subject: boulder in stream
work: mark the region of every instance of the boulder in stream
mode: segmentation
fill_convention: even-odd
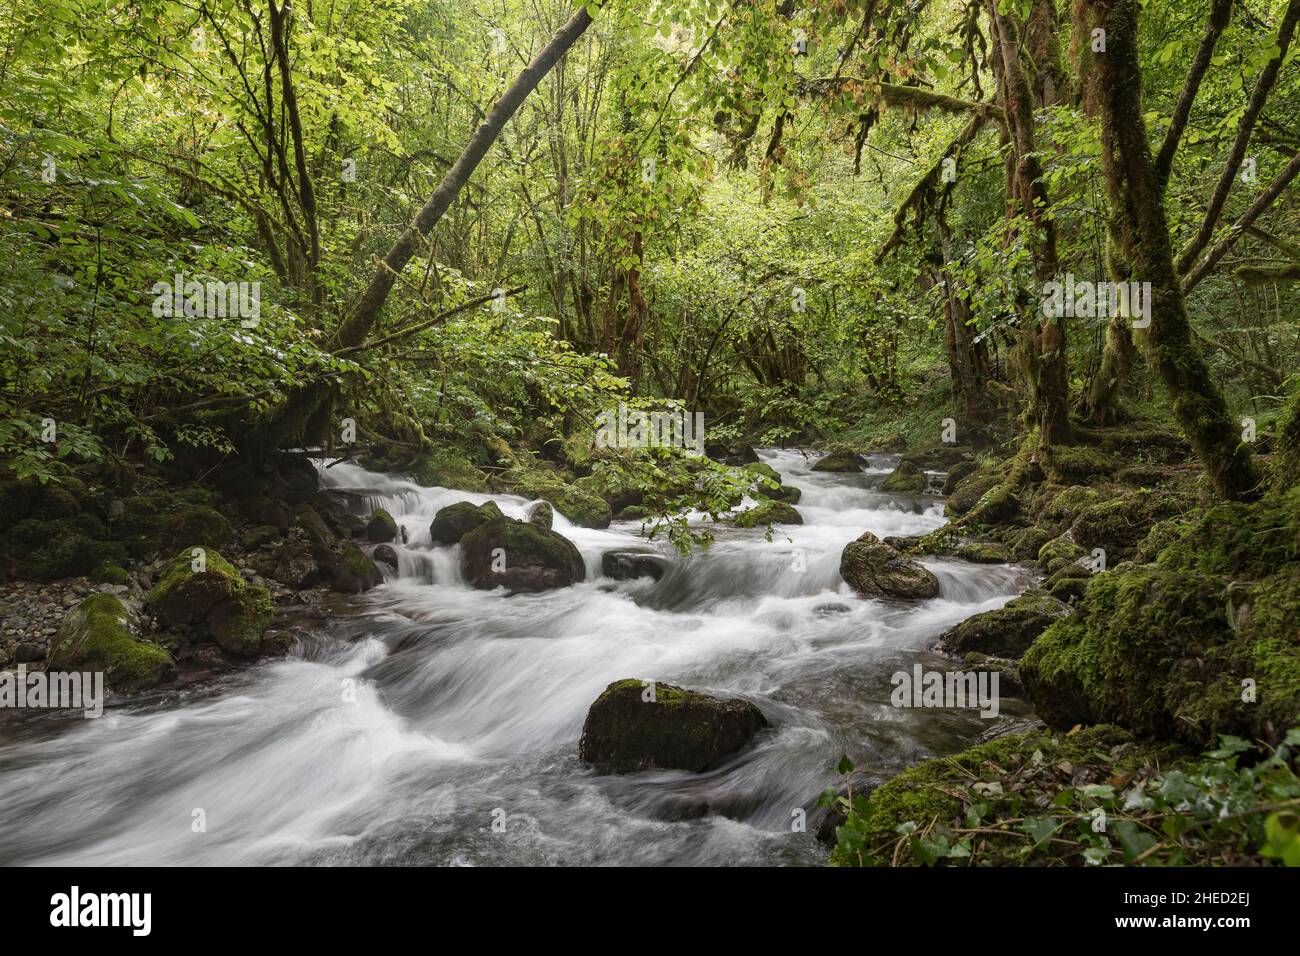
[[[860,455],[847,451],[836,451],[823,456],[814,463],[811,470],[819,472],[860,472],[866,461]]]
[[[1044,630],[1057,619],[1070,613],[1069,606],[1040,590],[1031,589],[1000,608],[974,615],[962,621],[944,633],[940,639],[942,649],[951,654],[966,654],[972,652],[1003,658],[1018,659]]]
[[[650,577],[657,581],[661,579],[665,572],[665,562],[661,555],[651,552],[627,550],[606,551],[601,558],[601,574],[616,580],[629,580],[641,577]]]
[[[939,596],[939,583],[934,574],[915,561],[903,555],[867,531],[845,547],[841,557],[840,573],[844,580],[864,597],[879,598],[924,599]]]
[[[398,538],[398,528],[395,520],[386,509],[380,508],[373,512],[364,530],[366,540],[373,544],[388,543]]]
[[[925,494],[929,486],[929,480],[925,472],[913,463],[903,460],[892,473],[885,478],[880,487],[883,492],[900,494],[919,495]]]
[[[769,724],[755,705],[745,700],[720,698],[666,684],[628,679],[611,683],[589,709],[579,747],[580,759],[604,773],[627,773],[650,769],[676,769],[702,773],[748,745],[757,733]]]
[[[468,501],[461,501],[444,507],[438,511],[430,527],[433,543],[448,546],[459,543],[464,536],[488,521],[502,516],[499,507],[493,502],[488,502],[481,506]]]
[[[182,551],[168,565],[146,599],[146,607],[158,621],[178,634],[199,643],[213,641],[224,651],[239,656],[254,656],[260,652],[262,637],[271,622],[272,606],[267,589],[247,583],[239,571],[214,550],[195,548]]]
[[[576,546],[564,536],[533,524],[500,516],[483,523],[461,539],[463,572],[467,581],[476,588],[489,589],[503,586],[513,592],[537,592],[571,585],[585,579],[585,564]]]
[[[89,670],[103,672],[108,686],[115,691],[129,692],[150,688],[175,677],[176,667],[169,653],[162,647],[140,638],[138,619],[115,595],[100,592],[83,600],[68,611],[50,646],[49,669],[53,671]]]

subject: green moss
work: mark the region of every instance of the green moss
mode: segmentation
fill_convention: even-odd
[[[87,598],[71,610],[51,645],[50,666],[52,670],[86,669],[104,672],[107,684],[115,690],[127,692],[153,686],[175,675],[175,668],[170,656],[164,648],[134,637],[132,617],[120,600],[111,594],[98,594]]]
[[[760,477],[766,478],[775,483],[780,484],[782,480],[780,474],[771,466],[762,462],[755,462],[743,466],[743,470]]]
[[[1007,546],[994,542],[978,541],[961,545],[954,553],[957,558],[973,563],[991,564],[1008,562],[1011,556]]]
[[[1050,480],[1065,485],[1085,483],[1113,475],[1117,469],[1116,461],[1098,449],[1079,445],[1053,445],[1045,448],[1041,457],[1043,469]]]
[[[78,533],[72,533],[53,538],[46,543],[33,549],[21,563],[21,569],[24,575],[38,581],[47,582],[69,577],[86,575],[102,564],[122,564],[126,558],[126,550],[120,543],[99,541]]]
[[[1193,504],[1183,497],[1162,492],[1142,490],[1129,493],[1105,502],[1087,507],[1077,516],[1071,526],[1072,537],[1085,549],[1104,548],[1110,563],[1132,556],[1137,545],[1157,522],[1172,517],[1189,509]]]
[[[784,502],[767,500],[748,510],[736,515],[734,523],[738,528],[752,528],[765,526],[771,524],[789,524],[800,525],[804,523],[802,517],[794,507]]]
[[[365,527],[366,539],[372,543],[386,543],[395,540],[398,535],[398,527],[396,521],[386,509],[378,508],[372,514]]]
[[[1044,544],[1038,552],[1037,559],[1040,566],[1049,574],[1054,574],[1062,568],[1078,562],[1086,553],[1069,535],[1062,535]]]
[[[1064,488],[1054,485],[1044,485],[1039,490],[1035,502],[1039,518],[1045,522],[1061,522],[1072,523],[1078,515],[1088,508],[1103,502],[1105,498],[1102,492],[1094,488],[1082,485],[1072,485]]]
[[[132,579],[130,574],[121,566],[110,563],[103,563],[90,573],[91,582],[119,585],[129,585]]]
[[[1281,494],[1272,494],[1253,504],[1231,503],[1220,504],[1187,521],[1181,536],[1160,553],[1159,563],[1163,568],[1250,577],[1261,577],[1276,573],[1284,564],[1300,559],[1300,486]]]
[[[181,636],[200,641],[213,640],[225,651],[246,657],[256,653],[261,636],[270,624],[273,610],[268,592],[263,588],[248,584],[236,568],[214,550],[205,550],[203,571],[193,570],[194,555],[187,549],[175,557],[146,599],[146,605],[164,625],[177,631]]]
[[[430,487],[442,487],[475,492],[487,492],[489,488],[486,475],[465,456],[449,449],[439,449],[423,453],[400,469],[418,484]]]
[[[902,461],[894,471],[884,479],[880,487],[881,492],[916,495],[924,494],[928,487],[928,479],[924,471],[911,462]]]

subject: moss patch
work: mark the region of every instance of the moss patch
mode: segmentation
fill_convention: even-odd
[[[98,594],[87,598],[69,611],[51,645],[50,670],[82,670],[103,671],[108,686],[117,691],[130,692],[154,686],[175,676],[175,666],[166,649],[138,638],[134,632],[134,622],[127,609],[118,598],[110,594]]]

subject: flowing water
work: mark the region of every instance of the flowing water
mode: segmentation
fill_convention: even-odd
[[[365,510],[385,506],[408,532],[398,571],[311,638],[298,656],[242,668],[200,688],[110,708],[100,720],[40,717],[0,729],[0,864],[814,864],[826,858],[811,832],[792,832],[797,813],[837,779],[831,768],[844,753],[881,779],[927,757],[959,750],[990,725],[973,710],[893,709],[890,675],[915,663],[944,666],[929,650],[943,630],[971,614],[998,607],[1033,581],[1025,569],[926,559],[942,585],[940,598],[917,603],[887,603],[857,598],[837,574],[841,549],[866,529],[880,535],[924,533],[943,524],[941,501],[884,495],[873,489],[895,462],[881,457],[860,475],[815,473],[801,453],[773,450],[761,456],[802,492],[803,526],[778,528],[770,542],[761,530],[720,529],[714,546],[683,559],[665,543],[638,538],[639,524],[621,522],[602,532],[574,527],[557,513],[554,528],[574,541],[587,563],[587,581],[565,590],[517,596],[474,590],[461,582],[456,548],[432,548],[428,525],[439,507],[461,500],[496,500],[506,514],[522,518],[531,502],[518,497],[424,488],[342,462],[322,471],[324,485],[360,492]],[[578,761],[577,744],[588,706],[611,681],[632,676],[752,699],[773,724],[750,748],[708,773],[653,771],[624,776],[599,776]],[[612,581],[599,575],[602,551],[651,547],[672,562],[663,580]]]

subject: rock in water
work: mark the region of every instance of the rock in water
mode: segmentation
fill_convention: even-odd
[[[500,516],[483,524],[461,538],[463,572],[468,582],[478,589],[491,589],[503,586],[513,592],[536,592],[571,585],[585,579],[585,564],[576,547],[568,539],[557,533],[532,524]]]
[[[954,654],[978,653],[1004,658],[1019,658],[1045,629],[1057,619],[1070,613],[1069,606],[1036,589],[1031,590],[1007,603],[1004,607],[974,615],[964,620],[943,634],[939,642],[946,652]]]
[[[398,529],[395,520],[387,510],[380,508],[374,511],[365,528],[366,541],[377,544],[392,542],[398,535]]]
[[[840,573],[844,580],[863,596],[870,598],[926,599],[938,596],[939,586],[937,578],[919,563],[906,557],[868,532],[846,546],[841,557]]]
[[[273,609],[266,589],[247,583],[239,571],[213,550],[205,550],[200,556],[193,553],[202,549],[183,550],[174,558],[146,599],[146,606],[162,624],[199,643],[212,639],[225,651],[240,656],[253,656],[259,652],[263,635],[270,623]]]
[[[819,458],[812,467],[812,471],[825,472],[859,472],[865,460],[858,454],[846,451],[840,451],[830,453]]]
[[[430,527],[431,536],[435,544],[452,545],[459,543],[464,536],[490,520],[502,516],[494,501],[479,506],[467,501],[463,501],[446,506],[438,511]]]
[[[383,583],[382,573],[373,560],[354,544],[348,542],[341,550],[331,572],[331,588],[336,592],[356,594],[366,591]]]
[[[616,580],[629,580],[641,577],[650,577],[659,581],[665,572],[664,559],[656,553],[622,550],[604,552],[601,559],[602,574]]]
[[[391,545],[385,544],[381,544],[373,550],[372,557],[375,562],[385,564],[395,571],[399,571],[399,558],[397,553]]]
[[[703,772],[748,745],[759,731],[769,724],[755,705],[745,700],[720,698],[666,684],[630,679],[612,682],[589,709],[579,747],[581,759],[603,773],[625,773],[654,768]]]
[[[926,493],[929,483],[926,473],[909,461],[902,461],[892,473],[885,478],[880,487],[881,491],[890,493],[920,495]]]
[[[550,504],[544,501],[540,501],[532,507],[528,513],[528,521],[532,524],[545,530],[551,530],[553,523],[553,510]]]
[[[50,647],[49,671],[87,670],[104,672],[106,684],[115,691],[129,692],[152,687],[175,677],[176,669],[170,655],[164,648],[140,639],[136,619],[115,595],[100,593],[87,598],[68,611]]]
[[[737,514],[734,522],[737,527],[746,528],[761,527],[770,524],[780,524],[803,525],[803,519],[800,513],[791,505],[784,502],[768,500],[762,502],[755,507]]]

